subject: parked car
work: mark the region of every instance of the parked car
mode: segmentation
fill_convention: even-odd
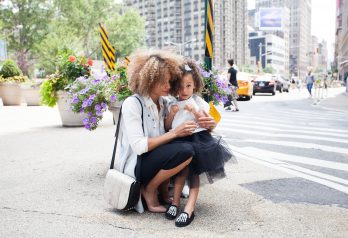
[[[238,88],[237,92],[239,96],[239,98],[246,98],[244,99],[249,100],[252,98],[253,92],[253,84],[252,80],[256,77],[251,74],[246,73],[242,72],[239,72],[237,75],[237,79],[239,88]]]
[[[281,76],[283,80],[283,91],[287,92],[288,94],[291,87],[291,80],[282,76]]]
[[[277,94],[276,93],[276,84],[274,80],[272,77],[265,75],[261,75],[263,76],[259,76],[254,80],[253,91],[253,95],[255,95],[257,93],[270,93],[273,95]]]
[[[284,82],[283,78],[279,75],[273,75],[271,76],[274,81],[275,81],[276,85],[276,90],[277,90],[281,93],[283,92]]]

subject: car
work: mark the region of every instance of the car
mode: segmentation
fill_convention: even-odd
[[[272,77],[264,75],[256,77],[253,81],[254,85],[253,86],[253,95],[255,95],[257,93],[270,93],[273,95],[277,94],[276,93],[276,84],[274,79],[272,79]]]
[[[237,92],[239,96],[239,98],[246,98],[244,99],[249,100],[252,98],[253,92],[253,84],[252,80],[256,77],[251,74],[241,72],[237,74],[237,79],[239,88],[238,88]]]
[[[277,89],[280,93],[285,92],[289,92],[290,87],[291,83],[290,80],[281,75],[272,75],[272,79],[276,82],[276,91]]]

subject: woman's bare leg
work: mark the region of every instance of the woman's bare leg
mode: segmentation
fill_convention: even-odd
[[[193,211],[194,211],[196,202],[198,198],[200,181],[199,176],[200,175],[192,175],[190,179],[190,186],[189,197],[186,205],[184,211],[190,215],[190,217]]]
[[[172,204],[177,206],[177,208],[180,204],[180,201],[181,195],[185,182],[186,179],[188,175],[189,171],[189,167],[188,166],[184,169],[176,176],[174,186],[174,191]]]
[[[169,170],[160,170],[155,176],[142,191],[142,195],[144,198],[148,207],[148,210],[152,212],[157,212],[161,213],[166,211],[165,207],[159,204],[157,194],[157,189],[161,183],[178,173],[182,170],[191,162],[192,158],[193,157],[191,157],[181,164],[174,168]]]

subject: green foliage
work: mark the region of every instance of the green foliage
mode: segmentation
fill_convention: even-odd
[[[122,15],[117,15],[113,18],[106,22],[109,29],[109,38],[111,43],[121,54],[126,56],[133,52],[137,48],[143,45],[145,33],[145,25],[144,21],[139,14],[139,13],[133,10],[129,10]]]
[[[251,65],[242,65],[241,70],[241,72],[252,73],[254,73],[254,70],[253,70]]]
[[[31,64],[36,52],[38,51],[37,45],[45,38],[48,33],[48,26],[53,14],[53,7],[51,1],[39,0],[32,0],[28,1],[24,0],[8,0],[6,4],[0,4],[0,18],[3,24],[2,31],[4,33],[9,44],[8,50],[16,53],[17,59],[17,63],[25,75],[28,75]]]
[[[275,72],[275,69],[274,68],[270,66],[266,66],[263,70],[264,73],[268,73],[271,74]]]
[[[10,60],[5,60],[0,71],[0,76],[1,74],[3,78],[13,77],[14,76],[18,76],[22,74],[22,73],[18,66],[14,61]]]
[[[122,101],[133,94],[131,90],[128,87],[128,81],[126,73],[127,69],[126,69],[125,65],[121,64],[122,65],[116,66],[115,72],[111,73],[114,75],[111,77],[115,79],[111,85],[110,86],[110,87],[109,93],[111,97],[111,93],[112,94],[116,93],[118,101]]]
[[[58,98],[56,92],[58,91],[57,89],[61,88],[60,81],[59,77],[56,75],[50,75],[47,80],[42,83],[40,88],[41,102],[42,105],[46,105],[50,107],[54,107],[56,105]]]
[[[18,76],[14,76],[5,78],[0,77],[0,83],[23,83],[28,81],[29,80],[27,76],[19,75]]]

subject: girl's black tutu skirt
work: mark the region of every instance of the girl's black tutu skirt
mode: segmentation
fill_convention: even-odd
[[[213,135],[205,129],[204,131],[198,132],[186,137],[176,139],[175,141],[184,141],[192,144],[194,148],[195,154],[190,165],[190,171],[194,174],[200,175],[205,173],[207,177],[209,183],[213,183],[213,182],[226,176],[224,167],[225,163],[233,157],[233,153],[225,141],[220,137],[222,136]]]

